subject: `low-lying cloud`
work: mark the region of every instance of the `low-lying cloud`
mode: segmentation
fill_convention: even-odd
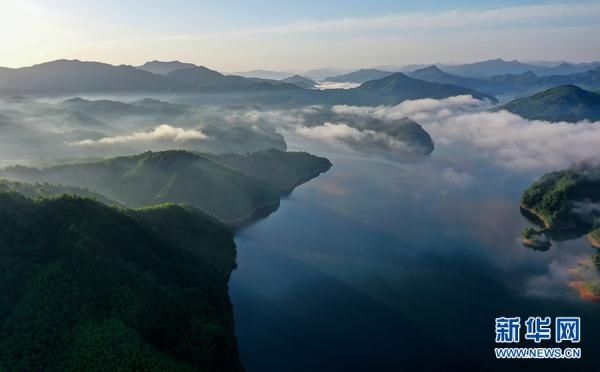
[[[560,169],[582,161],[597,158],[600,153],[598,146],[600,142],[600,122],[583,121],[578,123],[557,122],[553,123],[545,121],[526,119],[506,111],[492,112],[486,110],[490,105],[469,96],[457,96],[439,100],[431,99],[409,100],[394,106],[367,107],[363,106],[335,106],[331,109],[336,115],[378,119],[386,124],[406,117],[421,124],[432,137],[436,144],[449,147],[453,146],[462,151],[469,147],[477,153],[473,156],[482,156],[502,167],[517,171],[544,171]]]
[[[552,122],[526,119],[506,111],[492,112],[487,110],[492,106],[468,95],[463,95],[441,99],[430,99],[408,100],[394,106],[379,106],[375,107],[339,105],[331,107],[321,106],[311,106],[299,109],[266,111],[254,110],[232,113],[225,119],[232,123],[260,124],[280,129],[288,134],[299,135],[310,140],[333,143],[346,143],[356,150],[367,150],[376,146],[382,151],[392,151],[403,148],[401,139],[394,135],[404,119],[408,118],[420,124],[431,136],[438,150],[467,152],[471,159],[482,158],[506,169],[519,172],[542,172],[561,169],[576,163],[599,157],[600,122],[583,121],[578,123]]]
[[[448,183],[460,189],[464,189],[470,186],[475,180],[473,176],[469,172],[457,170],[451,167],[447,167],[442,171],[441,175],[444,180]]]
[[[331,143],[332,141],[347,145],[351,147],[364,150],[371,149],[383,149],[404,152],[411,150],[405,143],[386,134],[367,129],[359,129],[351,127],[345,123],[333,123],[327,122],[322,125],[310,127],[303,126],[296,128],[296,133],[308,139]]]
[[[158,141],[185,142],[195,140],[205,140],[207,137],[201,130],[177,128],[166,124],[162,124],[150,131],[144,132],[134,132],[130,134],[110,137],[105,137],[97,140],[87,139],[70,143],[71,145],[78,146],[87,146],[104,145],[138,143]]]
[[[345,82],[328,82],[324,81],[322,82],[318,82],[316,86],[316,88],[320,90],[337,89],[350,89],[355,88],[361,85],[362,84],[357,83]]]
[[[424,125],[436,142],[448,145],[457,144],[469,144],[474,146],[483,154],[499,165],[517,171],[542,170],[552,170],[566,167],[574,163],[597,157],[599,153],[598,143],[600,143],[600,123],[582,122],[577,123],[534,121],[528,120],[506,111],[492,112],[463,113],[442,119],[437,119],[430,117]]]
[[[371,117],[383,120],[397,120],[409,117],[414,120],[434,118],[442,118],[450,116],[458,112],[469,111],[486,106],[485,102],[474,98],[470,95],[461,95],[442,99],[433,99],[429,98],[414,100],[407,100],[395,106],[377,106],[377,107],[341,105],[333,106],[332,111],[337,114],[346,115],[354,115],[364,117]]]

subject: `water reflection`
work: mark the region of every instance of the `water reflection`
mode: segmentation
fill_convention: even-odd
[[[555,242],[547,253],[524,248],[520,240],[521,230],[530,224],[520,213],[518,203],[520,194],[539,174],[512,173],[460,149],[442,148],[431,157],[405,162],[314,148],[308,144],[292,143],[291,148],[299,147],[330,158],[335,165],[329,172],[297,189],[271,217],[240,232],[238,236],[238,268],[233,274],[230,286],[242,359],[248,371],[382,371],[468,368],[472,370],[506,368],[507,363],[497,364],[493,359],[494,317],[505,315],[532,316],[580,315],[584,319],[584,361],[569,361],[570,368],[593,362],[592,350],[600,344],[600,339],[591,331],[598,325],[596,304],[582,301],[572,286],[572,268],[595,252],[583,239]],[[561,367],[563,363],[539,363],[535,364],[550,370]],[[530,368],[530,364],[517,364],[513,368]]]

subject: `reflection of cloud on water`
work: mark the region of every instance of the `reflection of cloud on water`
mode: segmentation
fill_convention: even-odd
[[[442,178],[449,184],[454,186],[460,189],[464,189],[467,188],[473,184],[475,180],[473,176],[469,172],[457,170],[451,167],[448,167],[443,170],[441,174]]]
[[[575,272],[582,261],[587,259],[581,256],[567,256],[560,259],[553,260],[550,264],[546,273],[532,277],[526,281],[524,291],[526,295],[540,298],[559,299],[577,300],[579,294],[571,287],[575,277],[580,277]],[[598,281],[598,274],[591,271],[585,274],[586,280],[591,279],[591,275]]]
[[[523,224],[521,220],[515,218],[515,212],[517,208],[513,200],[497,198],[473,199],[458,193],[454,193],[436,201],[435,211],[444,222],[442,225],[448,230],[447,234],[460,233],[467,234],[469,238],[474,239],[483,247],[490,249],[491,253],[506,258],[507,262],[525,254],[522,247],[518,246],[511,232],[519,232]]]
[[[318,189],[324,194],[336,197],[342,197],[348,195],[350,191],[344,184],[343,180],[335,179],[336,178],[331,178],[325,181],[318,184]]]

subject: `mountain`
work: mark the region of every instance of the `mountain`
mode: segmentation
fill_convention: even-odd
[[[531,120],[543,120],[555,122],[561,121],[574,122],[585,120],[596,121],[600,120],[600,94],[585,90],[573,85],[567,85],[546,90],[529,97],[521,98],[512,101],[498,108],[506,110]]]
[[[168,73],[166,76],[172,79],[191,86],[195,91],[204,91],[209,90],[214,92],[238,90],[246,91],[261,90],[278,90],[299,89],[295,85],[283,83],[279,81],[254,78],[246,78],[241,76],[229,75],[225,75],[202,66],[198,66],[193,68],[178,70]]]
[[[471,89],[449,84],[434,83],[412,78],[402,73],[395,73],[385,78],[366,82],[359,87],[353,90],[354,91],[365,94],[377,95],[381,101],[385,101],[386,97],[391,104],[396,104],[404,100],[409,99],[429,98],[440,99],[460,95],[472,95],[475,99],[488,100],[492,102],[498,102],[495,97]]]
[[[600,67],[600,62],[582,63],[568,63],[564,62],[560,64],[553,66],[541,66],[533,71],[540,76],[557,75],[567,75],[581,73],[591,70],[596,69]]]
[[[200,88],[212,87],[237,84],[248,81],[246,78],[234,76],[227,76],[203,66],[196,66],[191,68],[176,70],[165,75],[176,80],[184,82]]]
[[[357,71],[335,76],[331,76],[324,79],[324,81],[331,82],[344,82],[357,83],[361,84],[368,81],[382,79],[394,73],[390,72],[384,71],[373,69],[362,69]]]
[[[254,174],[256,159],[251,156],[239,158],[237,164],[244,169],[244,173],[211,160],[210,156],[183,151],[165,151],[163,152],[149,152],[133,156],[112,158],[105,161],[63,165],[39,169],[35,168],[17,167],[6,168],[0,172],[0,176],[11,179],[33,182],[44,182],[82,187],[99,193],[130,207],[139,207],[167,202],[182,203],[197,208],[230,224],[242,224],[278,207],[281,193],[278,188],[284,182],[292,188],[307,180],[298,177],[278,179],[278,183],[269,183],[259,174]],[[294,164],[296,171],[315,176],[327,170],[331,165],[327,159],[317,157],[304,153],[300,155],[272,150],[261,157],[261,161],[268,161]]]
[[[240,76],[228,76],[201,66],[194,66],[169,72],[164,75],[160,75],[130,66],[114,66],[109,64],[94,62],[84,62],[76,60],[59,60],[24,68],[0,70],[0,95],[33,94],[48,95],[90,93],[189,93],[214,89],[221,91],[249,90],[253,91],[270,90],[275,88],[282,89],[299,89],[295,86],[271,80],[245,78]]]
[[[59,60],[26,67],[0,71],[0,94],[70,94],[82,92],[96,93],[107,92],[154,92],[185,91],[189,89],[186,85],[174,80],[129,66],[115,66],[103,63],[93,62],[84,62],[77,60]]]
[[[501,94],[519,93],[533,89],[540,81],[538,77],[532,72],[528,71],[521,74],[514,74],[496,75],[491,77],[477,78],[472,78],[455,75],[446,72],[435,66],[431,66],[408,73],[409,76],[431,82],[457,85],[463,87],[481,91],[492,95]]]
[[[283,136],[279,133],[270,131],[250,128],[246,125],[242,124],[238,126],[206,125],[200,129],[209,138],[202,143],[202,151],[217,154],[227,153],[244,154],[253,153],[261,150],[273,148],[282,151],[287,150],[287,145]]]
[[[79,112],[66,111],[60,120],[63,128],[67,128],[71,130],[76,130],[84,128],[88,130],[109,130],[112,128],[110,126],[102,121],[95,118]]]
[[[102,133],[92,131],[78,130],[58,133],[30,128],[23,125],[20,122],[6,116],[0,116],[0,159],[5,162],[13,163],[17,160],[28,159],[38,159],[47,158],[48,154],[57,153],[61,148],[65,148],[65,142],[75,139],[80,140],[82,135],[89,135],[91,139],[102,135]]]
[[[600,89],[600,68],[590,70],[580,73],[565,75],[542,76],[537,84],[538,87],[549,88],[564,85],[575,85],[588,90],[596,90]]]
[[[404,119],[395,120],[392,126],[378,125],[377,128],[372,125],[371,130],[381,130],[391,138],[395,139],[403,143],[406,147],[408,153],[423,155],[427,155],[433,152],[434,148],[434,142],[429,133],[418,123],[407,118],[402,118]]]
[[[523,194],[521,200],[521,206],[541,219],[546,228],[556,231],[566,231],[586,233],[592,229],[600,226],[600,213],[595,206],[600,200],[600,169],[597,162],[583,162],[561,171],[547,173],[531,185]]]
[[[228,296],[228,280],[235,263],[235,246],[231,229],[193,209],[174,205],[163,205],[137,210],[110,207],[93,200],[70,196],[33,200],[16,193],[2,193],[0,197],[0,254],[3,264],[0,284],[2,296],[0,311],[0,370],[42,370],[241,371],[234,332],[232,305]]]
[[[128,103],[111,100],[90,100],[76,97],[64,101],[58,104],[58,107],[104,120],[110,120],[130,116],[148,116],[161,120],[178,116],[185,114],[186,110],[185,106],[170,103],[153,99],[144,99]]]
[[[468,64],[456,65],[446,65],[443,69],[448,72],[454,74],[466,77],[490,77],[495,75],[514,74],[520,74],[529,71],[535,71],[539,66],[523,63],[516,60],[508,61],[499,58],[497,59],[487,60]]]
[[[492,92],[492,94],[524,94],[536,91],[540,89],[539,87],[548,84],[552,87],[552,83],[546,83],[539,78],[533,71],[528,71],[518,74],[509,74],[492,76],[484,80],[480,89],[487,92]]]
[[[251,70],[249,71],[245,71],[232,73],[232,75],[241,76],[249,78],[256,78],[272,80],[280,80],[290,76],[290,72],[282,71],[258,70]]]
[[[443,71],[436,66],[432,65],[424,68],[418,69],[412,72],[407,73],[407,75],[413,78],[419,79],[431,82],[456,85],[472,89],[478,89],[485,88],[486,84],[484,80],[464,77],[463,76],[453,75]]]
[[[44,183],[40,183],[32,184],[0,179],[0,193],[6,193],[15,192],[23,195],[31,199],[36,199],[66,195],[79,196],[94,199],[108,205],[117,205],[118,203],[102,195],[83,188],[69,186],[55,185]]]
[[[299,74],[306,77],[316,81],[320,81],[330,76],[334,76],[349,72],[349,70],[336,68],[320,68],[316,69],[309,70],[299,73]]]
[[[314,81],[305,77],[298,75],[294,75],[281,80],[280,81],[298,86],[305,89],[315,89],[317,83]]]
[[[499,58],[495,59],[477,62],[468,64],[454,65],[440,65],[443,70],[450,73],[466,77],[486,78],[498,75],[508,75],[506,74],[518,75],[530,71],[534,73],[538,76],[563,75],[567,75],[581,73],[600,67],[600,62],[580,63],[552,63],[546,62],[524,63],[516,60],[508,61]]]
[[[143,65],[136,67],[139,69],[150,72],[155,74],[164,75],[177,70],[191,68],[196,67],[196,65],[189,63],[185,63],[178,61],[159,61],[155,60],[147,62]]]
[[[559,75],[539,76],[535,73],[531,71],[515,74],[494,75],[490,77],[472,78],[451,74],[442,70],[436,66],[429,66],[429,67],[421,69],[408,73],[409,76],[431,82],[452,84],[481,91],[492,95],[503,94],[529,94],[540,90],[568,84],[574,84],[589,89],[596,89],[600,88],[600,70],[591,70],[580,73],[565,75]]]
[[[304,152],[290,152],[285,156],[281,156],[282,152],[274,149],[269,149],[244,156],[235,154],[207,155],[206,156],[217,163],[235,170],[247,176],[265,183],[274,187],[284,194],[291,193],[296,186],[305,182],[315,177],[329,169],[331,163],[320,158],[310,155]]]
[[[398,89],[399,96],[393,98],[394,90],[387,90],[382,98],[377,98],[374,91],[369,92],[365,89],[332,89],[325,91],[303,89],[295,85],[279,81],[229,75],[225,75],[201,66],[176,70],[163,75],[158,75],[129,66],[114,66],[102,63],[61,60],[19,69],[9,69],[0,73],[0,94],[9,96],[19,94],[62,95],[84,93],[155,93],[202,93],[202,104],[232,104],[276,106],[311,104],[379,104],[398,103],[407,98],[425,98],[444,97],[459,92],[470,94],[471,90],[453,89],[440,85],[436,88],[426,89],[411,93]],[[386,72],[377,70],[361,70],[349,78],[360,82],[390,74]],[[189,95],[187,102],[196,102],[200,97]],[[89,104],[81,100],[64,104]],[[476,96],[487,98],[484,94],[473,92]],[[347,76],[339,79],[346,80]],[[118,123],[124,125],[128,123]]]

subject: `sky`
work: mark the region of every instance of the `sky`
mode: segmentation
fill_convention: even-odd
[[[307,0],[291,2],[271,0],[194,1],[66,0],[0,0],[0,66],[19,67],[62,58],[100,61],[109,63],[138,65],[150,60],[181,60],[228,72],[260,69],[296,71],[327,67],[350,68],[432,63],[461,63],[494,58],[515,59],[528,61],[547,60],[582,62],[600,59],[600,1],[489,1],[453,0],[442,1],[358,0]]]

